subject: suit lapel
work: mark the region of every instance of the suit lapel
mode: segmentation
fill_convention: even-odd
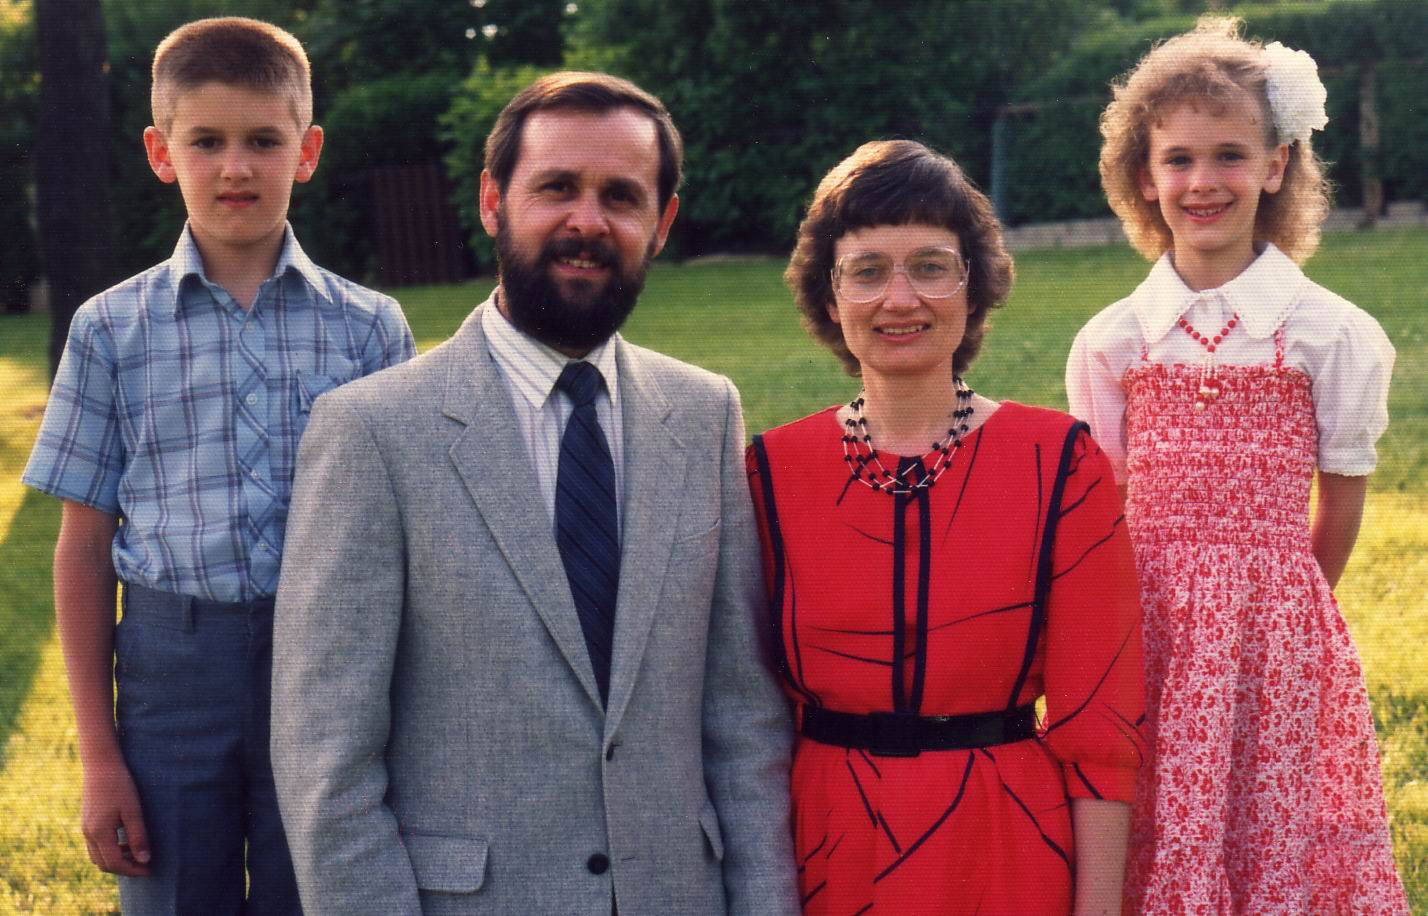
[[[607,735],[615,730],[633,689],[678,529],[680,494],[686,471],[686,447],[669,426],[672,406],[637,350],[619,339],[617,352],[624,444],[622,555],[614,639],[609,706],[606,723]]]
[[[449,368],[443,400],[443,414],[465,426],[450,448],[450,457],[515,577],[596,707],[600,701],[586,644],[551,530],[551,526],[529,463],[525,444],[520,440],[507,386],[489,354],[478,307],[467,319],[452,341],[455,354]],[[501,456],[519,472],[502,473]]]

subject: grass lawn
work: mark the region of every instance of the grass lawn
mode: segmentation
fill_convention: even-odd
[[[1421,654],[1428,637],[1428,347],[1428,315],[1420,301],[1428,283],[1428,231],[1331,235],[1308,269],[1311,276],[1370,311],[1382,323],[1398,350],[1388,432],[1382,441],[1360,542],[1337,595],[1362,653],[1383,753],[1383,770],[1397,859],[1416,912],[1428,914],[1428,669]],[[54,633],[50,565],[59,512],[56,502],[24,489],[17,481],[39,423],[46,394],[45,364],[46,316],[0,317],[0,603],[0,913],[117,913],[113,881],[90,867],[77,827],[80,775],[60,653]],[[731,376],[742,391],[749,429],[756,432],[849,397],[857,390],[832,357],[804,336],[774,260],[746,260],[678,266],[657,264],[625,333],[630,339]],[[968,381],[992,398],[1066,407],[1061,378],[1067,348],[1077,328],[1100,307],[1128,293],[1143,276],[1147,265],[1127,249],[1026,252],[1018,258],[1019,279],[1013,301],[993,318],[993,329]],[[489,283],[396,290],[423,350],[447,337],[491,288]]]

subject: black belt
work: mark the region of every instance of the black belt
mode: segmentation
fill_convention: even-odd
[[[805,705],[802,710],[801,733],[806,737],[824,744],[866,750],[877,756],[916,756],[923,751],[971,749],[1016,742],[1034,737],[1036,726],[1034,704],[1028,704],[1014,709],[954,716],[921,716],[893,713],[854,714]]]

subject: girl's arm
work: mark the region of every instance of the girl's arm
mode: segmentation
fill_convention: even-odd
[[[1312,550],[1330,586],[1336,586],[1352,553],[1360,527],[1367,486],[1367,476],[1346,476],[1320,471],[1318,475],[1317,507],[1312,528]]]
[[[1130,805],[1123,802],[1086,798],[1073,798],[1071,802],[1076,864],[1074,916],[1118,916],[1121,912],[1123,876],[1127,850]]]

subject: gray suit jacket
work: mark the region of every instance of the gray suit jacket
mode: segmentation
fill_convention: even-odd
[[[788,706],[767,671],[757,544],[743,465],[743,430],[737,393],[727,380],[620,340],[616,345],[624,426],[623,549],[608,711],[602,709],[578,617],[504,384],[487,350],[477,310],[451,339],[421,357],[322,396],[301,443],[274,628],[272,767],[307,914],[483,913],[609,914],[613,887],[622,914],[797,913],[787,785],[792,731]]]

